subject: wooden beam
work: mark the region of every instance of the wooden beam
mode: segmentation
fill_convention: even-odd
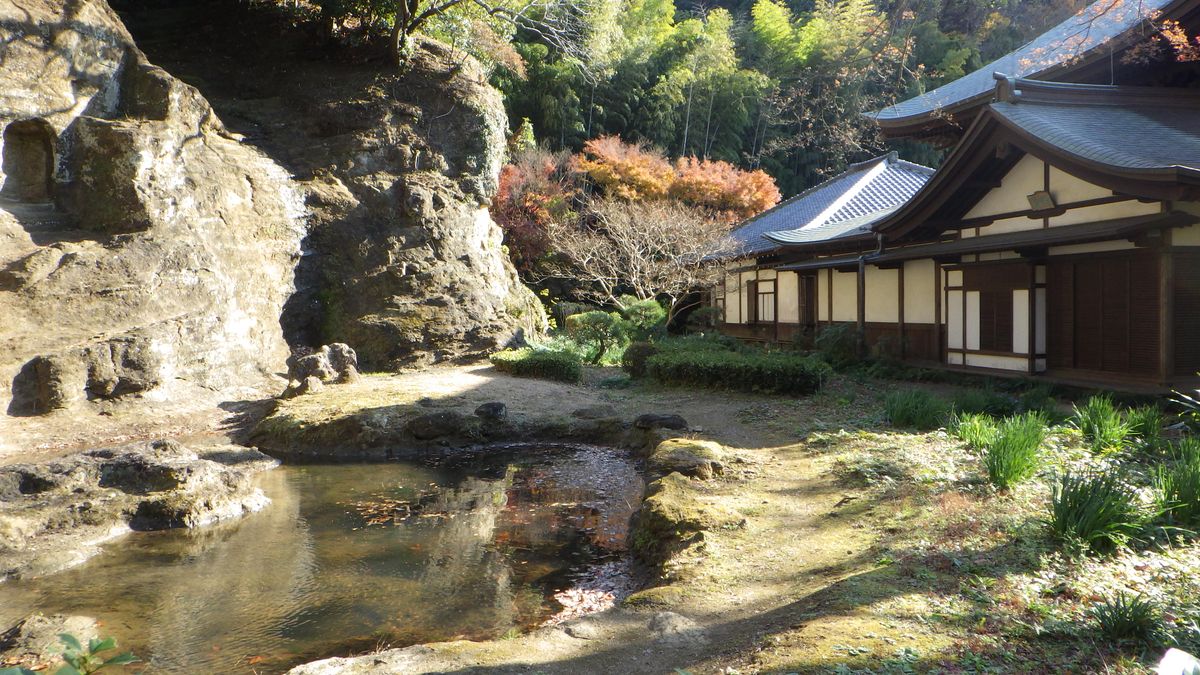
[[[937,344],[936,349],[939,360],[945,363],[944,339],[942,325],[942,298],[944,291],[942,285],[942,271],[940,263],[934,261],[934,291],[935,313],[935,336]]]
[[[866,322],[865,317],[865,270],[866,268],[864,259],[860,257],[858,262],[857,277],[857,318],[858,350],[860,356],[864,356],[866,347],[865,340],[865,326]]]
[[[1036,324],[1037,282],[1037,263],[1029,265],[1028,303],[1028,329],[1027,333],[1028,363],[1028,372],[1032,375],[1036,373],[1036,342],[1037,328]]]
[[[1159,326],[1159,377],[1162,384],[1167,384],[1174,375],[1175,363],[1175,352],[1174,329],[1175,322],[1174,283],[1174,255],[1171,251],[1171,234],[1169,230],[1164,232],[1164,247],[1159,253],[1159,301],[1160,305]]]

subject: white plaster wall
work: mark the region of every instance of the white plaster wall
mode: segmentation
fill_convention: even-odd
[[[793,272],[778,272],[776,292],[777,296],[777,318],[779,322],[798,323],[799,319],[798,273]]]
[[[1161,202],[1145,203],[1134,201],[1126,201],[1081,208],[1072,209],[1063,214],[1050,218],[1050,226],[1053,227],[1084,223],[1095,222],[1145,215],[1150,215],[1163,212]]]
[[[1195,246],[1200,245],[1200,224],[1171,229],[1172,245],[1189,246]],[[1175,203],[1175,209],[1200,215],[1200,204],[1192,203]]]
[[[1012,304],[1012,335],[1013,339],[1012,352],[1020,354],[1028,354],[1029,340],[1029,290],[1014,290]]]
[[[869,322],[884,322],[899,323],[899,269],[880,269],[869,265],[865,271],[865,320]]]
[[[947,356],[947,363],[954,365],[962,365],[964,362],[963,355],[960,353],[948,353]]]
[[[966,365],[972,366],[1020,371],[1028,371],[1028,362],[1027,358],[973,354],[967,354],[965,361]]]
[[[1036,289],[1035,298],[1036,302],[1035,307],[1035,348],[1037,354],[1046,354],[1047,318],[1046,288]],[[1044,268],[1041,268],[1043,273],[1044,277]]]
[[[773,269],[762,269],[757,271],[757,278],[760,280],[769,280],[777,278],[777,271]]]
[[[946,272],[946,279],[945,286],[961,286],[963,283],[963,274],[962,270],[950,270]]]
[[[904,318],[906,323],[924,323],[933,324],[936,319],[935,263],[931,260],[907,261],[904,265]]]
[[[964,345],[963,338],[963,324],[962,320],[963,314],[962,291],[955,290],[947,292],[947,348],[952,349],[962,349]]]
[[[1112,191],[1085,181],[1056,167],[1050,166],[1050,192],[1057,204],[1061,204],[1111,196]]]
[[[966,348],[972,350],[978,350],[980,346],[979,321],[980,307],[980,293],[977,291],[966,291],[966,313],[965,330],[966,334],[965,338]]]
[[[833,321],[857,321],[857,274],[853,272],[841,272],[833,271]]]
[[[1001,181],[1001,186],[990,191],[966,214],[965,218],[979,217],[1020,210],[1028,207],[1026,196],[1044,188],[1044,163],[1031,155],[1025,155]]]

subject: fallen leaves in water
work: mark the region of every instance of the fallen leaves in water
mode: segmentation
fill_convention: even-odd
[[[570,588],[559,591],[552,596],[563,608],[542,624],[548,626],[557,625],[566,621],[609,609],[632,593],[636,588],[629,562],[625,560],[616,560],[591,567],[576,576],[575,584]]]

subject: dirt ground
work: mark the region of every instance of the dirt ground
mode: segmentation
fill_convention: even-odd
[[[700,500],[738,512],[746,525],[706,532],[702,547],[670,567],[670,578],[614,610],[529,634],[486,642],[447,642],[311,664],[297,673],[452,672],[673,673],[1146,672],[1155,652],[1098,643],[1080,625],[1083,607],[1107,578],[1140,583],[1137,569],[1185,570],[1198,556],[1194,546],[1166,555],[1139,553],[1091,565],[1068,564],[1052,556],[1040,526],[1047,490],[1044,481],[1014,495],[995,495],[980,477],[979,459],[943,431],[910,434],[887,426],[882,400],[889,391],[925,386],[839,374],[814,396],[798,398],[674,388],[631,382],[616,369],[593,369],[582,386],[509,377],[479,363],[396,375],[372,375],[282,404],[289,414],[317,424],[380,407],[424,398],[465,410],[488,401],[506,402],[509,416],[566,416],[585,405],[608,404],[627,420],[641,413],[678,413],[689,421],[689,435],[717,441],[739,459],[723,477],[691,482]],[[132,435],[219,434],[241,439],[269,405],[250,397],[197,415],[120,412],[98,426],[89,420],[22,422],[28,451],[16,444],[0,462],[57,452],[124,432]],[[1078,444],[1064,431],[1051,445],[1076,448]],[[951,397],[955,388],[940,386],[937,393]]]

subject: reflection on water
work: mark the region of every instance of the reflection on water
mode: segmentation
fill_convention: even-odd
[[[542,622],[558,608],[549,596],[565,585],[569,573],[623,549],[628,519],[641,498],[642,483],[631,464],[619,454],[604,449],[560,450],[526,448],[507,456],[468,459],[437,467],[408,463],[286,466],[261,476],[262,487],[272,499],[271,507],[240,521],[191,531],[136,533],[119,540],[86,565],[42,579],[0,585],[0,620],[5,626],[31,611],[90,615],[102,620],[102,634],[113,635],[147,662],[144,672],[279,672],[296,663],[332,655],[443,639],[492,637]],[[387,524],[369,525],[361,509],[369,503],[406,504]]]

